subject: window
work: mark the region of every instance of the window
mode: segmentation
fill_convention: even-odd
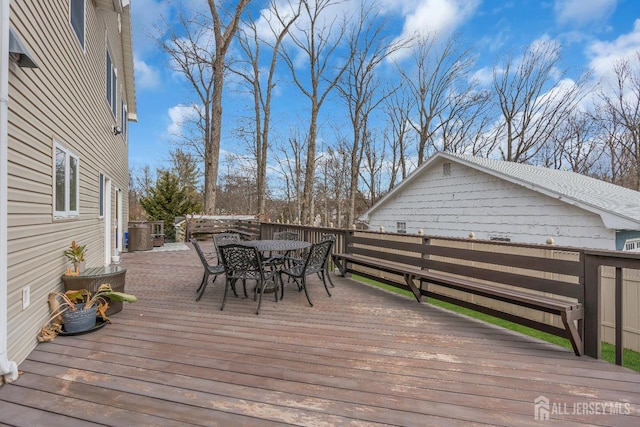
[[[104,182],[105,184],[104,176],[101,172],[99,175],[99,218],[103,218],[104,216],[104,186],[105,188]]]
[[[640,249],[640,239],[627,239],[625,243],[625,251],[631,251],[638,252]]]
[[[83,50],[85,49],[85,0],[70,0],[70,23],[74,31]]]
[[[112,112],[115,118],[117,115],[117,101],[116,97],[117,85],[117,71],[113,64],[111,57],[107,49],[106,56],[106,97],[109,104]]]
[[[125,97],[121,96],[122,100],[121,105],[121,126],[122,136],[126,143],[127,133],[127,127],[128,123],[127,116],[127,108],[125,103],[124,102],[124,98]]]
[[[54,142],[55,157],[54,172],[54,184],[53,188],[54,192],[54,216],[59,217],[70,217],[79,215],[79,158],[57,142]]]
[[[406,222],[397,222],[397,233],[406,233]]]
[[[444,163],[443,166],[443,176],[450,176],[451,174],[451,163]]]

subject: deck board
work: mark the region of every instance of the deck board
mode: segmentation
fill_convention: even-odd
[[[313,308],[291,283],[285,286],[285,299],[277,303],[267,293],[258,317],[255,300],[230,296],[221,312],[222,278],[209,286],[200,302],[195,303],[195,291],[203,271],[193,250],[139,252],[122,254],[122,265],[127,267],[126,291],[138,295],[139,301],[113,316],[113,323],[91,334],[57,338],[54,342],[41,344],[20,367],[23,373],[17,382],[0,387],[0,422],[9,425],[99,425],[258,425],[343,426],[382,425],[407,426],[440,425],[541,425],[534,417],[534,400],[541,395],[569,413],[552,413],[548,424],[629,426],[640,424],[640,373],[586,357],[575,357],[574,352],[350,280],[335,276],[330,298],[316,277],[309,282]],[[630,414],[571,413],[575,405],[593,405],[597,403],[629,404]]]

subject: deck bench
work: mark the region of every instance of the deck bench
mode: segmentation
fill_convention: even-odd
[[[488,280],[487,269],[458,265],[445,261],[429,259],[434,255],[439,255],[437,246],[424,245],[419,257],[415,256],[408,262],[406,257],[380,252],[381,248],[365,248],[347,243],[348,252],[332,254],[333,261],[343,277],[351,273],[411,291],[419,302],[425,297],[430,297],[468,308],[555,335],[568,338],[576,355],[582,355],[584,350],[582,336],[584,311],[580,294],[585,288],[580,284],[571,284],[554,279],[532,277],[506,272],[493,272],[491,284],[478,282],[471,279]],[[559,316],[564,328],[483,305],[464,298],[464,294],[471,294]],[[571,261],[549,260],[546,265],[552,269],[555,265],[558,271],[551,271],[560,274],[573,273]],[[458,256],[471,255],[470,251],[458,248],[441,248],[441,256]],[[403,277],[404,283],[377,275],[355,266],[359,266]],[[513,260],[515,264],[526,264],[523,256],[500,253],[502,262]],[[457,297],[454,293],[445,292],[431,285],[463,292],[463,296]],[[554,297],[528,292],[523,288],[554,293]],[[393,262],[394,258],[405,262]],[[414,249],[421,245],[413,245]]]

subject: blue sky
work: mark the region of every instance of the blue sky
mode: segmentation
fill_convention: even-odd
[[[478,56],[475,72],[477,78],[488,83],[493,69],[506,54],[518,55],[526,45],[544,39],[557,40],[562,46],[563,64],[568,70],[568,77],[575,78],[584,70],[592,69],[594,81],[605,81],[612,76],[611,67],[615,61],[630,57],[640,50],[640,2],[635,0],[542,0],[503,1],[483,0],[379,0],[380,11],[390,22],[390,36],[397,37],[417,31],[425,31],[445,37],[456,32],[465,47],[471,47]],[[138,123],[131,123],[129,135],[130,167],[135,170],[147,165],[153,169],[167,166],[174,133],[179,132],[185,109],[180,107],[190,104],[194,99],[185,80],[171,69],[167,59],[151,36],[165,22],[172,22],[177,7],[190,6],[197,7],[197,1],[132,0],[131,5],[136,80]],[[274,102],[274,143],[287,137],[292,127],[305,128],[308,115],[303,97],[291,81],[291,73],[282,66],[277,73],[278,88]],[[225,90],[221,153],[244,153],[244,145],[234,137],[234,131],[250,102],[231,77]],[[320,119],[321,137],[328,142],[332,137],[329,124],[338,122],[345,114],[336,95],[328,100]],[[359,4],[359,0],[348,0],[333,8],[332,13],[338,16],[351,16]],[[252,0],[252,10],[254,14],[268,3],[264,0]]]

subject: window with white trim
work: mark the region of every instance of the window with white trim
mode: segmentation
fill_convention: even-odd
[[[85,46],[85,18],[86,0],[70,0],[69,7],[69,17],[70,23],[72,27],[84,52]]]
[[[53,187],[54,213],[54,217],[73,217],[79,215],[79,157],[56,141],[54,141],[54,183]]]
[[[625,243],[625,251],[629,251],[638,252],[640,251],[640,239],[636,238],[637,239],[627,239]]]
[[[109,104],[114,117],[117,117],[117,99],[116,95],[117,91],[117,71],[112,61],[108,48],[106,51],[106,98]]]
[[[406,222],[402,221],[403,222],[397,222],[397,233],[406,233]]]

